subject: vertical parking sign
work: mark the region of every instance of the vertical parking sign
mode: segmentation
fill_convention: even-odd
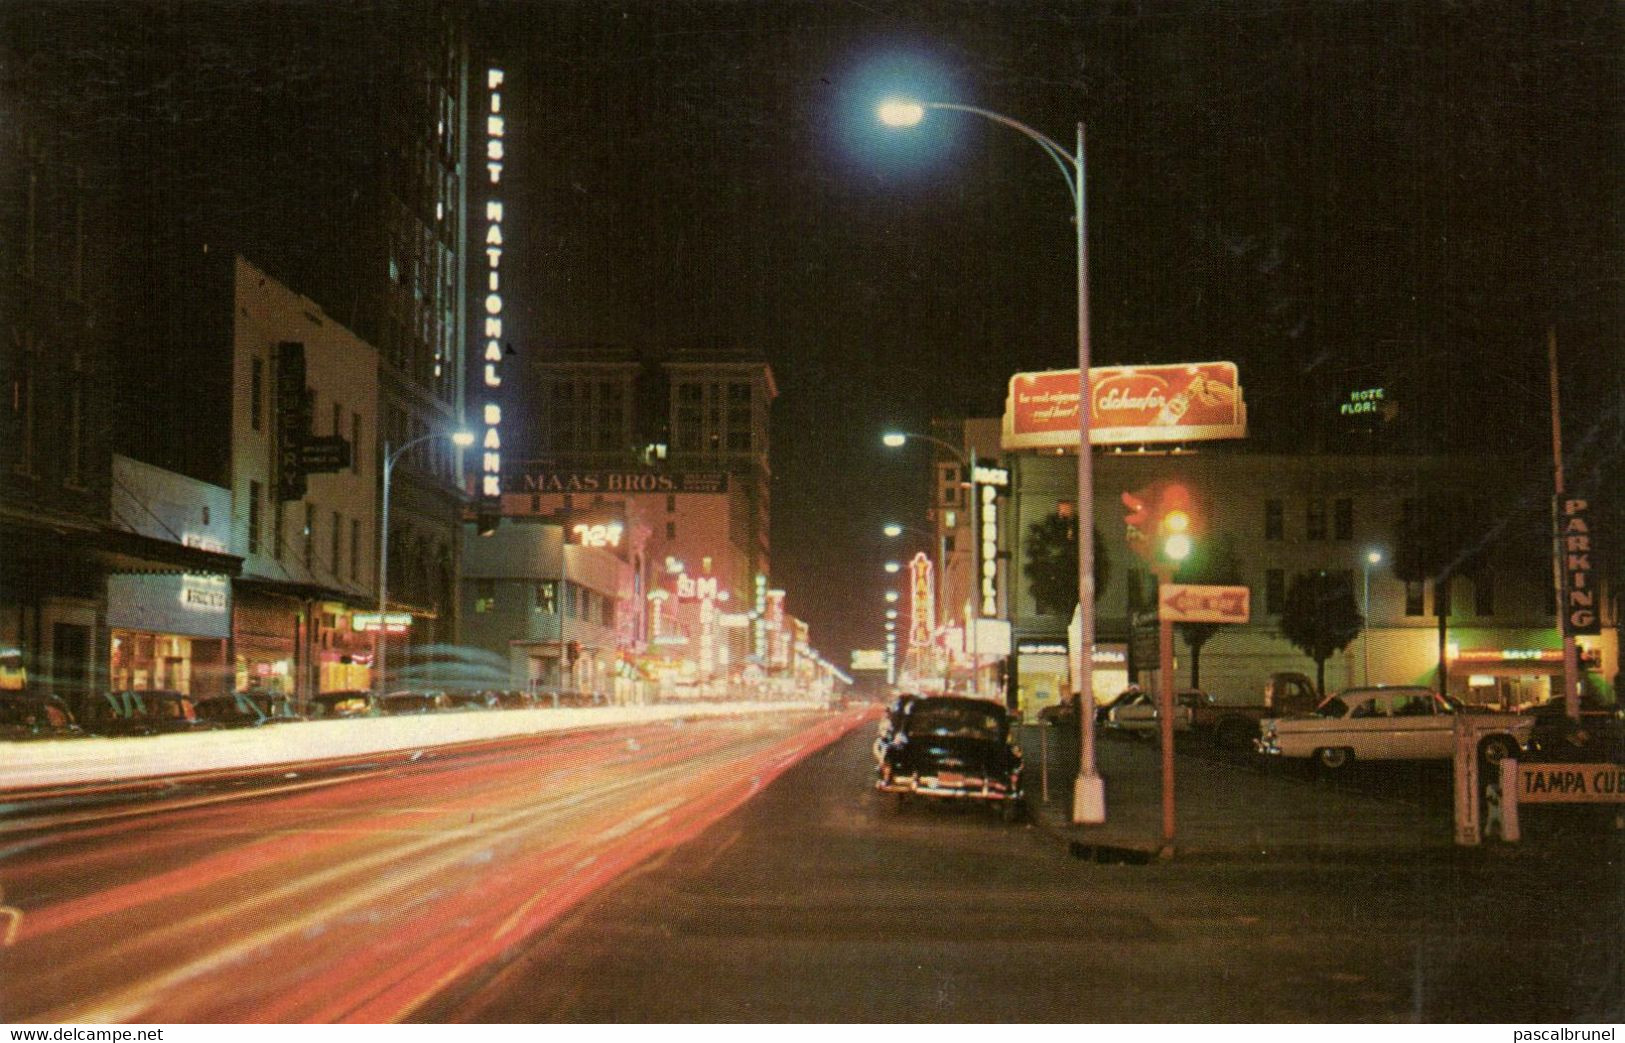
[[[1562,567],[1562,604],[1564,633],[1569,636],[1596,635],[1601,632],[1592,561],[1595,546],[1588,501],[1581,498],[1564,496],[1559,498],[1557,506],[1559,554]]]

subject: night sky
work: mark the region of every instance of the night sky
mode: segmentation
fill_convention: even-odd
[[[1608,491],[1621,453],[1622,201],[1625,8],[1618,4],[1169,2],[1117,3],[646,2],[484,2],[471,9],[476,71],[490,58],[507,69],[509,249],[503,264],[519,358],[544,357],[549,343],[592,341],[655,348],[721,339],[761,351],[782,391],[773,411],[773,578],[831,658],[880,643],[881,521],[926,524],[926,454],[880,447],[885,428],[925,429],[933,415],[998,416],[1012,373],[1075,365],[1074,246],[1070,199],[1052,160],[1020,134],[969,115],[935,112],[911,132],[880,127],[875,103],[900,93],[1005,112],[1070,146],[1078,121],[1087,122],[1093,359],[1097,365],[1232,360],[1241,367],[1255,448],[1305,452],[1348,449],[1334,406],[1352,390],[1382,385],[1401,410],[1381,441],[1353,448],[1425,452],[1465,448],[1507,455],[1537,478],[1549,437],[1544,330],[1555,324],[1562,349],[1571,488]],[[341,140],[365,78],[394,83],[367,46],[402,17],[394,3],[200,1],[0,6],[4,45],[5,74],[45,77],[97,122],[145,112],[130,134],[144,142],[207,126],[152,184],[194,208],[286,209],[289,191],[239,192],[237,184],[332,184],[311,213],[346,212],[356,165],[375,162]],[[310,241],[269,244],[296,258],[286,275],[320,300],[317,277],[346,271],[330,237]],[[257,223],[299,238],[307,226],[272,215]],[[212,160],[255,176],[214,178]]]
[[[486,37],[509,72],[511,212],[524,235],[513,243],[524,351],[561,339],[660,345],[723,336],[763,351],[782,389],[773,414],[773,577],[829,655],[878,644],[882,519],[924,524],[924,454],[886,454],[877,439],[889,425],[922,431],[932,415],[997,415],[1012,372],[1075,365],[1074,258],[1068,194],[1050,158],[1018,134],[970,116],[936,112],[911,133],[883,130],[871,116],[880,97],[900,92],[1008,113],[1070,146],[1078,120],[1087,122],[1094,363],[1232,360],[1240,364],[1258,446],[1299,450],[1339,446],[1320,419],[1352,388],[1385,385],[1404,400],[1389,447],[1413,452],[1464,446],[1517,455],[1541,451],[1547,436],[1544,327],[1557,322],[1573,394],[1572,441],[1619,442],[1621,20],[1618,7],[1385,4],[950,3],[518,3],[481,8]]]

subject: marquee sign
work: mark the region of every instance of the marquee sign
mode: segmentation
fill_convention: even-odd
[[[909,564],[911,617],[910,644],[914,647],[926,647],[931,645],[935,630],[934,606],[935,600],[932,563],[923,552],[917,552]]]
[[[1091,421],[1090,445],[1182,442],[1246,437],[1246,411],[1236,365],[1227,361],[1163,366],[1092,367],[1089,372]],[[1080,407],[1077,369],[1015,374],[1010,381],[1001,442],[1003,449],[1077,448]]]
[[[622,494],[649,493],[718,493],[728,491],[728,475],[721,472],[670,473],[632,470],[587,470],[557,469],[530,462],[514,467],[505,480],[506,491],[512,493],[599,493]]]
[[[975,492],[980,495],[979,513],[980,538],[980,616],[985,617],[998,617],[998,587],[999,535],[998,488],[991,484],[977,484]]]
[[[484,250],[486,261],[486,293],[483,301],[482,356],[478,385],[483,391],[482,419],[484,428],[480,470],[479,499],[482,512],[499,513],[501,506],[501,405],[497,400],[502,381],[504,302],[501,289],[500,267],[504,249],[503,225],[504,211],[500,188],[505,159],[505,116],[503,112],[501,91],[506,77],[502,69],[488,68],[486,77],[487,105],[485,164],[488,180],[484,216],[485,221]]]

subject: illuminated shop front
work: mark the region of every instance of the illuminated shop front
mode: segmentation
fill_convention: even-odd
[[[1505,648],[1463,647],[1453,640],[1447,645],[1448,693],[1471,705],[1507,710],[1519,709],[1560,697],[1563,686],[1564,666],[1562,650],[1557,648]],[[1590,694],[1603,695],[1603,686],[1599,672],[1602,665],[1602,650],[1594,644],[1579,647],[1579,663],[1585,688]]]
[[[230,579],[215,574],[181,574],[115,574],[108,577],[108,622],[110,638],[109,683],[111,690],[171,689],[198,697],[225,693],[229,680],[226,659],[226,641],[230,632]]]
[[[318,692],[368,690],[373,687],[372,667],[374,648],[374,634],[364,626],[368,620],[376,620],[378,613],[356,613],[340,602],[319,603],[316,629],[317,645],[313,654],[317,672],[316,683]],[[407,623],[400,627],[399,633],[405,633],[409,628],[411,616],[392,612],[391,616],[406,616]],[[391,636],[398,631],[390,629]]]
[[[1071,697],[1069,644],[1063,640],[1023,639],[1017,642],[1016,673],[1018,707],[1023,718],[1030,722],[1036,721],[1042,709],[1060,704]],[[1094,699],[1097,705],[1105,705],[1128,685],[1126,644],[1118,643],[1097,643],[1093,651],[1091,680]]]

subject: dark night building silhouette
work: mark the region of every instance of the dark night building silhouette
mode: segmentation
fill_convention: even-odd
[[[427,1],[392,5],[9,5],[0,18],[6,73],[0,92],[6,139],[0,150],[0,219],[4,224],[3,362],[14,402],[3,419],[5,555],[1,647],[37,676],[60,675],[77,685],[107,675],[108,640],[102,579],[109,569],[132,567],[93,549],[107,541],[109,459],[115,452],[197,481],[230,486],[233,366],[227,333],[232,259],[239,254],[378,350],[378,431],[365,432],[371,447],[461,427],[465,384],[468,43],[464,8]],[[391,599],[417,615],[416,641],[454,640],[463,479],[459,457],[449,444],[429,440],[401,460],[393,482]],[[236,574],[239,559],[178,545],[158,567]],[[233,498],[233,527],[280,510],[271,488],[262,504]],[[308,610],[327,590],[283,591]]]

